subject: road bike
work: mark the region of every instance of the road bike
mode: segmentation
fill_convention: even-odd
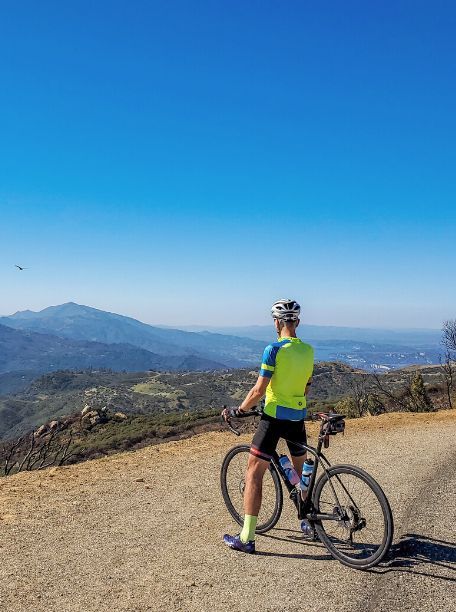
[[[265,534],[277,524],[283,508],[283,484],[296,508],[299,520],[306,519],[330,554],[343,564],[355,569],[366,570],[379,564],[387,554],[391,546],[394,528],[392,512],[388,501],[379,484],[365,471],[353,465],[331,465],[321,449],[329,446],[330,437],[345,431],[345,416],[331,412],[314,414],[309,420],[321,420],[317,448],[303,444],[302,448],[313,456],[314,465],[306,495],[303,500],[300,490],[289,482],[279,460],[278,452],[274,453],[269,467],[264,476],[262,504],[255,533]],[[245,485],[245,475],[250,448],[246,443],[230,448],[223,461],[221,471],[221,486],[223,498],[230,514],[239,525],[243,525],[243,497]],[[236,418],[261,416],[261,410],[254,409]],[[240,436],[240,431],[234,427],[231,420],[227,424],[233,433]]]

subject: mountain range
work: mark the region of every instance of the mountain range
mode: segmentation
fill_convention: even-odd
[[[190,371],[217,370],[235,367],[243,367],[258,363],[264,346],[263,342],[252,339],[214,333],[199,333],[151,326],[129,317],[107,312],[70,302],[59,306],[52,306],[38,312],[28,310],[9,316],[0,317],[0,393],[10,392],[24,387],[32,378],[41,373],[61,369],[108,368],[115,370],[140,371],[150,370],[163,371]]]
[[[38,374],[59,369],[109,368],[114,370],[139,371],[151,370],[162,371],[197,371],[258,366],[265,344],[275,340],[274,325],[264,326],[178,329],[148,325],[133,318],[70,302],[56,306],[51,306],[38,312],[28,310],[17,312],[13,315],[0,317],[0,394],[23,388]],[[316,326],[301,324],[298,335],[315,346],[316,360],[339,361],[368,370],[389,369],[415,364],[425,365],[438,362],[440,334],[439,330],[388,330]]]
[[[0,373],[24,371],[42,372],[63,369],[106,368],[116,370],[142,371],[147,370],[204,370],[225,368],[224,364],[191,355],[164,356],[127,344],[115,343],[109,344],[93,341],[75,340],[27,330],[19,330],[0,324]]]
[[[195,356],[216,361],[230,367],[241,367],[257,361],[264,346],[263,342],[257,340],[216,333],[199,333],[170,328],[154,327],[129,317],[70,302],[62,305],[49,307],[39,312],[23,311],[7,317],[0,317],[0,324],[19,329],[54,335],[72,340],[98,342],[109,344],[129,344],[165,357],[174,356]]]
[[[169,328],[154,327],[129,317],[70,302],[62,305],[49,307],[39,312],[23,311],[7,317],[0,317],[0,323],[14,328],[50,334],[75,340],[91,341],[95,342],[129,344],[163,356],[187,356],[192,355],[223,362],[226,366],[239,367],[258,360],[258,354],[264,347],[264,343],[257,340],[216,333],[198,333]]]

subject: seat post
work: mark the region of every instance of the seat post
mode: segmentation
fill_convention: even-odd
[[[316,448],[317,452],[318,457],[319,456],[322,448],[323,442],[323,438],[324,440],[322,433],[324,422],[321,423],[318,439],[318,443]]]

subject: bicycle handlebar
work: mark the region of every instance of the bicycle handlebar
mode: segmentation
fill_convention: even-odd
[[[239,419],[246,418],[248,417],[261,416],[262,412],[255,407],[253,409],[239,414],[234,418]],[[229,419],[223,422],[226,422],[231,432],[238,436],[240,436],[240,431],[234,427],[233,427],[231,423],[231,419]]]
[[[310,414],[306,417],[305,421],[321,421],[320,435],[325,435],[325,438],[328,438],[329,434],[334,434],[339,432],[341,430],[331,430],[328,420],[328,417],[338,416],[344,418],[346,417],[333,412],[321,413]],[[255,407],[247,412],[238,413],[234,418],[239,419],[250,417],[259,416],[263,414],[262,410]],[[231,418],[225,421],[222,419],[228,426],[231,432],[240,437],[240,431],[231,425]],[[325,440],[325,448],[329,444],[328,440]]]

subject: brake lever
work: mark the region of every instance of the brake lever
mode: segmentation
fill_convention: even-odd
[[[240,432],[234,428],[231,424],[231,420],[225,420],[222,416],[221,418],[221,424],[225,425],[226,424],[232,433],[233,433],[238,436],[240,436]]]
[[[231,432],[235,434],[236,436],[240,436],[240,432],[231,425],[230,421],[227,421],[228,426]]]
[[[261,416],[262,412],[255,407],[250,411],[239,414],[234,418],[242,418],[256,416]],[[224,420],[222,416],[221,418],[221,422],[227,424],[230,431],[236,435],[236,436],[240,436],[241,432],[234,427],[233,427],[231,423],[231,419]],[[226,406],[223,407],[226,408]]]

